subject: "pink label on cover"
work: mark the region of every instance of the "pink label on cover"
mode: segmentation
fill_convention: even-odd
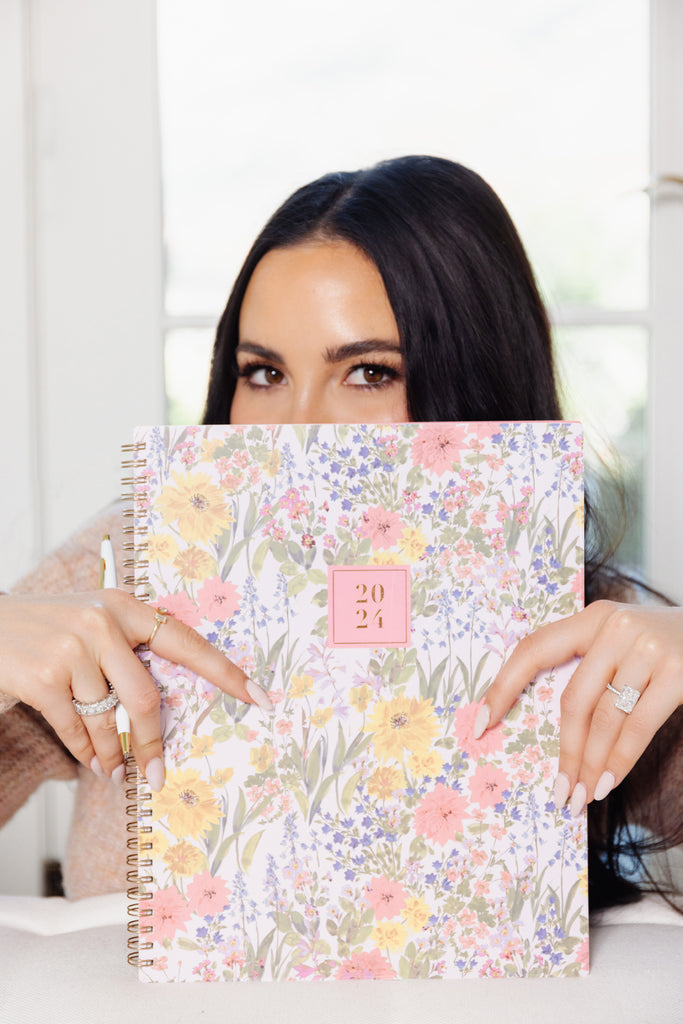
[[[381,566],[377,565],[331,566],[328,570],[328,646],[333,647],[402,647],[408,645],[410,638],[410,567],[406,565]]]

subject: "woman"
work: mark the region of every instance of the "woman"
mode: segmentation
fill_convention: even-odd
[[[218,328],[205,415],[206,423],[431,420],[560,419],[547,318],[519,237],[498,198],[476,174],[446,160],[409,156],[359,172],[326,176],[296,192],[266,225],[244,263]],[[584,656],[563,697],[560,761],[554,799],[577,815],[590,803],[598,891],[593,905],[626,898],[631,890],[621,877],[618,845],[627,822],[643,825],[666,843],[683,842],[680,808],[681,714],[683,699],[683,610],[622,605],[596,598],[629,596],[632,583],[606,566],[589,505],[585,612],[542,628],[520,643],[491,687],[474,727],[477,735],[497,722],[535,673],[578,654]],[[0,669],[0,690],[39,710],[74,756],[94,772],[120,779],[123,770],[111,712],[79,719],[71,698],[90,703],[105,697],[109,678],[131,716],[135,757],[155,790],[163,786],[157,692],[131,650],[153,634],[153,650],[198,671],[231,694],[268,706],[268,696],[191,630],[173,619],[157,629],[153,611],[114,590],[50,602],[7,599],[0,604],[0,643],[9,656]],[[621,692],[627,685],[643,696],[629,714],[617,707],[608,685]]]

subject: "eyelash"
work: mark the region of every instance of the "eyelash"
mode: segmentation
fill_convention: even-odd
[[[263,384],[255,384],[251,378],[260,370],[277,370],[277,368],[269,364],[257,362],[251,363],[247,363],[237,369],[237,375],[239,379],[244,379],[247,385],[257,390],[264,390],[273,385]]]
[[[374,391],[389,386],[402,376],[399,371],[391,366],[374,363],[361,363],[352,367],[348,373],[347,377],[360,370],[369,370],[376,371],[383,375],[384,379],[375,383],[368,383],[349,385],[363,390]],[[248,386],[256,390],[264,390],[276,385],[268,384],[255,384],[252,378],[259,371],[280,370],[269,364],[258,362],[245,364],[237,369],[237,377],[244,380]]]

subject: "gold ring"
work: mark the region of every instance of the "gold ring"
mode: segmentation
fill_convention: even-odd
[[[160,606],[155,612],[155,623],[151,633],[147,642],[147,646],[150,647],[160,627],[167,622],[170,612],[166,609]]]

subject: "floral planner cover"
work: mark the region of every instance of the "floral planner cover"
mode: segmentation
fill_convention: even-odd
[[[472,724],[482,696],[516,642],[536,626],[581,609],[583,586],[582,434],[573,422],[141,428],[137,432],[135,531],[148,548],[145,588],[152,602],[196,628],[271,695],[273,715],[229,697],[193,674],[150,654],[161,695],[167,784],[152,796],[140,783],[140,978],[149,981],[376,979],[581,975],[588,970],[586,821],[552,805],[552,790],[557,768],[560,694],[573,666],[562,666],[535,679],[500,725],[473,740]]]

